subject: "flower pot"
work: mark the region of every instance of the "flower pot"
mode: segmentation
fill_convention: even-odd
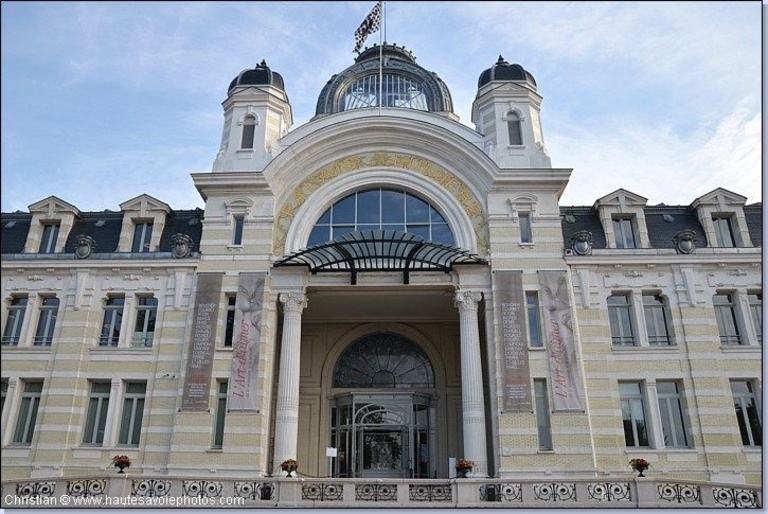
[[[644,477],[646,476],[642,473],[648,468],[643,466],[639,466],[635,468],[639,473],[638,477]]]
[[[456,467],[457,478],[467,478],[467,474],[472,471],[472,468],[462,468]]]
[[[115,467],[119,468],[118,474],[124,474],[124,468],[128,466],[125,464],[116,464]]]
[[[296,471],[296,468],[294,467],[290,467],[283,470],[286,471],[287,471],[287,477],[292,477],[292,473]]]

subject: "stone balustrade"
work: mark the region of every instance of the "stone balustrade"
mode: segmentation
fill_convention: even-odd
[[[201,479],[126,473],[122,475],[11,480],[2,482],[2,508],[83,508],[87,507],[186,508],[315,508],[509,508],[762,508],[762,488],[755,486],[634,477],[599,479],[443,479],[422,480],[281,478],[261,477],[246,479],[216,477]]]

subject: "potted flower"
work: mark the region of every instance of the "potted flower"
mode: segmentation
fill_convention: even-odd
[[[119,469],[118,473],[124,473],[124,468],[130,467],[131,461],[129,457],[125,455],[117,455],[112,458],[112,464]]]
[[[291,473],[297,470],[298,466],[298,462],[294,459],[285,459],[281,464],[281,469],[287,472],[287,476],[291,478]]]
[[[642,458],[634,458],[629,461],[630,467],[634,470],[639,472],[639,477],[644,477],[643,471],[647,470],[649,468],[650,464],[648,461]]]
[[[467,474],[473,469],[474,463],[470,460],[463,459],[459,459],[456,464],[457,477],[462,478],[466,478]]]

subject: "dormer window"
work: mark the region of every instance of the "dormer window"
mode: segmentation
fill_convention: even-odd
[[[616,248],[623,249],[637,248],[637,245],[633,227],[633,221],[631,217],[618,217],[613,219],[613,226],[616,243]]]
[[[150,245],[153,227],[153,222],[135,222],[135,227],[133,241],[131,249],[131,252],[137,253],[142,252],[149,252],[151,248]]]
[[[713,221],[717,247],[726,248],[732,248],[736,246],[731,219],[731,217],[726,215],[713,216]]]
[[[43,224],[43,230],[39,249],[39,253],[54,253],[56,248],[56,243],[58,238],[60,225],[59,222],[48,222]]]
[[[522,139],[521,120],[519,115],[516,111],[511,111],[503,118],[506,122],[509,136],[509,145],[515,146],[519,146],[523,144]]]
[[[243,121],[243,127],[241,145],[241,149],[253,149],[254,144],[255,132],[256,120],[254,116],[248,114]]]

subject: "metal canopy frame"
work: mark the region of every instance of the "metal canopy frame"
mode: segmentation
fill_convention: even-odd
[[[357,284],[357,273],[361,271],[403,271],[403,284],[408,284],[410,271],[441,271],[447,273],[452,270],[454,264],[479,264],[484,265],[488,262],[467,251],[453,246],[427,241],[415,234],[391,230],[368,230],[347,233],[328,242],[303,249],[280,259],[273,265],[277,267],[306,265],[313,274],[324,272],[351,271],[351,285]]]

